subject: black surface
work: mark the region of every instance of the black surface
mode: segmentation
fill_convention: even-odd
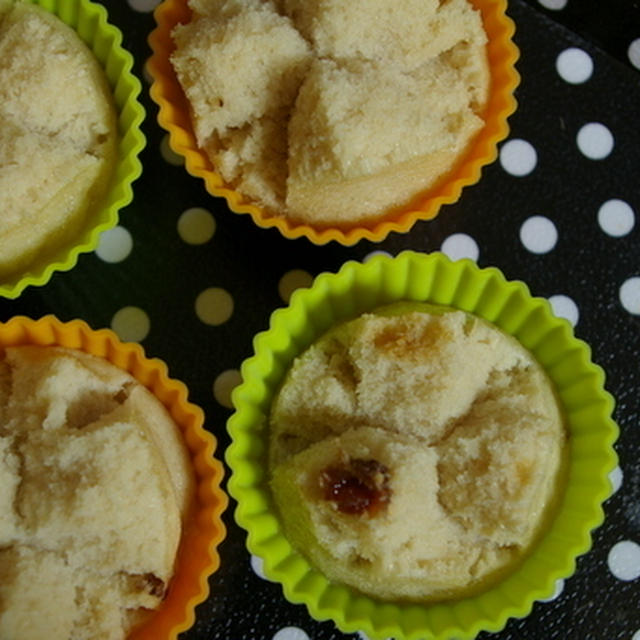
[[[444,207],[435,221],[418,223],[408,235],[393,235],[378,246],[365,241],[349,249],[333,244],[319,248],[304,240],[287,241],[276,231],[256,228],[249,217],[230,213],[224,201],[208,196],[201,181],[163,160],[159,147],[165,133],[156,123],[157,109],[148,96],[148,82],[144,80],[142,100],[149,112],[143,127],[149,141],[142,155],[144,174],[134,185],[135,201],[121,213],[121,223],[134,237],[132,254],[119,264],[106,264],[93,254],[82,256],[73,271],[56,274],[46,287],[27,289],[17,301],[0,300],[0,320],[19,313],[35,317],[51,312],[64,320],[80,317],[95,328],[109,326],[115,311],[130,304],[143,308],[151,318],[151,331],[142,343],[148,355],[160,357],[169,365],[170,374],[189,385],[192,400],[206,410],[207,426],[219,440],[219,457],[228,443],[224,425],[231,412],[215,401],[210,387],[219,372],[237,368],[251,352],[251,337],[267,326],[269,314],[282,303],[276,286],[289,269],[303,269],[314,275],[323,270],[337,270],[343,262],[381,249],[394,255],[406,248],[427,252],[439,249],[449,235],[462,232],[474,238],[480,250],[478,264],[498,266],[508,278],[525,280],[535,296],[568,295],[581,311],[575,334],[592,345],[593,359],[607,371],[607,388],[618,400],[615,416],[622,431],[617,447],[624,476],[622,487],[606,504],[606,522],[595,534],[593,550],[579,560],[576,574],[566,581],[562,594],[550,603],[537,603],[527,619],[509,622],[503,632],[478,638],[508,640],[629,640],[640,629],[639,580],[624,583],[613,576],[606,565],[609,549],[620,540],[640,541],[640,316],[629,313],[620,304],[618,289],[627,278],[640,275],[640,222],[626,237],[610,238],[599,228],[596,217],[600,204],[611,198],[622,198],[640,215],[640,74],[625,58],[629,42],[640,35],[639,2],[570,1],[563,11],[548,11],[532,0],[513,0],[508,11],[516,22],[522,82],[516,93],[520,108],[511,119],[511,137],[529,140],[538,152],[538,167],[529,177],[508,176],[497,162],[485,169],[480,183],[464,190],[459,203]],[[197,608],[197,623],[181,637],[185,640],[270,640],[284,626],[300,627],[312,640],[346,639],[330,622],[314,622],[303,607],[286,603],[279,586],[259,578],[252,570],[243,532],[233,523],[231,508],[225,515],[229,535],[220,547],[221,569],[211,577],[211,597]],[[137,12],[124,0],[105,0],[112,21],[124,32],[124,45],[134,54],[139,77],[150,51],[145,40],[154,25],[152,14]],[[199,291],[212,286],[224,287],[234,297],[234,314],[228,322],[215,328],[199,322],[192,306]],[[202,205],[213,213],[218,227],[212,241],[202,246],[188,246],[176,235],[176,221],[185,208]],[[589,161],[578,152],[574,140],[580,125],[593,121],[604,122],[614,134],[616,145],[609,159]],[[519,240],[520,225],[532,215],[543,215],[554,221],[560,237],[553,251],[539,256],[528,251]],[[583,85],[570,85],[559,78],[554,67],[557,54],[571,45],[588,51],[594,62],[594,76]]]

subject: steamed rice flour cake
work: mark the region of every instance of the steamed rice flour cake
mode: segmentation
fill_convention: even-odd
[[[104,360],[82,352],[55,347],[9,347],[0,361],[0,637],[4,640],[73,640],[101,638],[120,640],[162,602],[174,571],[174,564],[183,529],[193,501],[194,481],[190,460],[180,432],[162,404],[150,392],[127,373]]]
[[[329,331],[296,359],[274,401],[270,416],[269,468],[273,493],[288,539],[330,580],[345,583],[373,596],[393,600],[423,600],[449,598],[474,590],[512,567],[534,543],[554,505],[566,441],[564,425],[550,383],[531,355],[516,341],[481,319],[459,311],[439,312],[413,304],[390,307],[340,325]]]
[[[395,208],[404,206],[433,185],[452,167],[484,123],[482,116],[488,97],[490,77],[481,15],[468,0],[404,0],[392,3],[382,0],[351,2],[331,0],[189,0],[193,14],[190,22],[176,26],[172,34],[175,45],[171,60],[190,107],[190,114],[198,146],[206,152],[226,184],[272,213],[317,226],[350,225],[376,219]]]
[[[85,220],[107,191],[117,156],[117,126],[115,110],[104,72],[91,52],[74,31],[54,15],[35,5],[23,1],[0,0],[0,166],[0,283],[28,269],[37,260],[44,261],[77,235]]]

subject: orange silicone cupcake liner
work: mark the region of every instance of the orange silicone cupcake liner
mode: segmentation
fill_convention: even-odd
[[[170,378],[164,362],[146,357],[140,344],[121,342],[114,332],[108,329],[92,330],[84,321],[74,320],[64,323],[52,316],[46,316],[38,320],[17,316],[4,323],[0,323],[0,355],[6,347],[22,345],[57,346],[79,350],[103,358],[129,373],[152,392],[163,404],[181,431],[192,461],[197,483],[196,494],[196,506],[182,537],[176,560],[176,569],[165,598],[151,618],[130,634],[129,640],[173,640],[195,622],[195,606],[205,600],[209,593],[208,578],[219,567],[219,557],[216,549],[225,536],[226,530],[220,516],[228,504],[227,495],[219,488],[224,473],[222,465],[214,456],[216,439],[203,428],[204,415],[201,409],[187,401],[188,390],[183,383]]]
[[[381,219],[347,228],[330,227],[316,228],[309,225],[294,222],[266,211],[224,183],[204,151],[198,148],[189,115],[189,105],[171,65],[170,57],[175,48],[171,35],[174,26],[190,21],[191,13],[186,0],[164,0],[155,10],[156,27],[148,39],[153,52],[148,64],[148,70],[154,80],[151,90],[151,97],[159,106],[158,122],[169,134],[170,145],[175,152],[184,157],[187,171],[192,175],[203,179],[207,191],[213,196],[225,198],[230,209],[236,213],[249,214],[257,226],[264,228],[276,228],[288,239],[305,237],[315,244],[321,245],[333,241],[349,246],[363,239],[380,242],[391,232],[407,233],[417,220],[428,220],[435,217],[443,204],[450,204],[458,200],[464,187],[476,183],[480,178],[482,168],[497,159],[497,144],[507,137],[509,131],[507,120],[517,107],[513,94],[520,78],[514,67],[520,53],[511,39],[515,30],[513,21],[506,15],[507,0],[471,0],[473,5],[480,10],[488,41],[487,47],[491,76],[490,96],[483,116],[485,125],[453,168],[435,185],[404,208],[394,210]]]

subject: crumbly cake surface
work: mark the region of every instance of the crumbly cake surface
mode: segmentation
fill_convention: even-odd
[[[274,213],[319,226],[350,224],[371,220],[410,201],[433,184],[449,169],[482,125],[481,113],[488,96],[489,74],[485,48],[486,38],[479,14],[467,0],[403,0],[390,5],[382,0],[365,0],[347,3],[336,0],[189,0],[194,15],[189,23],[177,26],[173,33],[176,48],[171,60],[189,102],[198,144],[207,152],[226,183]]]
[[[482,320],[461,312],[434,313],[396,308],[377,314],[366,314],[328,332],[296,359],[275,399],[270,416],[269,465],[274,496],[290,540],[329,578],[384,599],[428,600],[454,596],[472,590],[506,570],[530,548],[552,508],[560,480],[566,436],[563,421],[549,381],[533,357],[514,340]]]
[[[79,352],[58,347],[9,347],[0,363],[0,637],[7,640],[61,640],[103,638],[119,640],[150,611],[160,604],[170,580],[184,520],[188,515],[195,486],[188,455],[174,422],[156,398],[127,373],[101,359]]]
[[[90,208],[100,201],[107,189],[117,154],[117,126],[115,110],[104,73],[93,55],[75,32],[56,17],[35,5],[19,1],[4,0],[0,7],[0,130],[0,280],[30,267],[33,261],[51,254],[77,234]]]

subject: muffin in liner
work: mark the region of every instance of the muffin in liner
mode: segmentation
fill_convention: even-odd
[[[232,472],[227,488],[238,503],[234,518],[248,532],[247,549],[263,559],[265,575],[282,584],[285,597],[293,603],[304,603],[314,619],[332,619],[343,632],[363,631],[370,638],[422,639],[473,638],[481,631],[501,631],[509,618],[528,616],[534,602],[551,596],[556,581],[574,573],[576,558],[591,547],[591,531],[603,521],[602,503],[612,492],[608,475],[618,462],[613,446],[619,431],[611,416],[615,401],[605,389],[603,369],[591,362],[590,348],[574,336],[569,322],[554,316],[546,299],[532,297],[525,283],[507,280],[496,268],[480,268],[470,260],[451,261],[442,254],[423,254],[407,251],[394,258],[378,255],[365,263],[347,262],[337,274],[320,274],[309,289],[295,291],[288,307],[273,312],[268,330],[255,336],[254,355],[242,364],[242,382],[233,392],[235,412],[227,423],[232,442],[225,455]],[[268,416],[271,403],[294,358],[334,324],[395,301],[419,301],[465,311],[487,320],[514,337],[536,357],[553,384],[568,430],[568,456],[565,485],[559,488],[557,508],[539,540],[520,563],[512,567],[500,581],[479,592],[447,601],[422,604],[376,600],[345,586],[327,581],[287,540],[269,488],[267,473]]]
[[[0,284],[0,296],[16,299],[28,285],[45,285],[56,271],[65,271],[74,267],[80,254],[93,251],[98,245],[100,234],[118,224],[118,211],[129,204],[133,198],[132,183],[141,175],[142,167],[138,157],[146,142],[140,127],[146,113],[138,99],[141,89],[141,83],[132,71],[134,61],[132,55],[122,47],[122,32],[108,21],[108,14],[103,6],[88,0],[29,0],[58,17],[65,23],[74,29],[91,50],[104,70],[113,96],[118,118],[118,155],[108,190],[105,194],[101,205],[90,212],[82,228],[75,234],[72,242],[67,242],[52,255],[37,259],[24,271],[13,276]]]
[[[508,136],[507,118],[517,109],[513,93],[519,82],[519,76],[514,66],[520,52],[512,41],[514,23],[506,14],[506,0],[472,0],[472,4],[481,12],[483,24],[488,39],[487,48],[491,79],[488,102],[482,114],[484,126],[460,155],[454,166],[429,189],[405,206],[367,223],[357,223],[352,226],[332,226],[318,227],[290,220],[283,216],[274,215],[226,184],[205,152],[198,147],[189,113],[189,105],[171,64],[170,57],[175,48],[171,35],[174,26],[190,21],[191,11],[186,0],[164,0],[155,10],[156,27],[149,37],[149,43],[153,51],[147,67],[154,80],[150,94],[159,107],[158,122],[169,134],[170,145],[175,152],[184,157],[187,172],[204,180],[206,189],[211,195],[225,198],[230,209],[237,213],[249,213],[256,225],[265,228],[275,227],[286,237],[291,239],[305,237],[315,244],[321,245],[333,241],[349,246],[363,239],[379,242],[391,232],[407,232],[417,220],[434,219],[442,205],[455,202],[460,196],[463,187],[476,183],[480,178],[482,168],[497,158],[497,145]]]
[[[192,462],[196,481],[193,511],[183,532],[176,559],[175,571],[165,597],[160,606],[147,621],[129,635],[130,640],[148,640],[174,639],[195,622],[195,606],[205,600],[209,592],[208,577],[219,567],[219,558],[216,549],[227,533],[220,516],[229,502],[220,485],[224,472],[221,462],[213,457],[216,446],[216,439],[203,428],[204,415],[201,409],[187,400],[188,391],[183,383],[169,378],[166,364],[159,360],[147,358],[139,344],[121,342],[113,331],[107,329],[93,330],[83,321],[75,320],[63,323],[52,315],[36,320],[17,315],[5,323],[0,323],[0,353],[7,347],[27,345],[64,347],[81,351],[102,358],[130,374],[151,391],[163,404],[181,431]]]

